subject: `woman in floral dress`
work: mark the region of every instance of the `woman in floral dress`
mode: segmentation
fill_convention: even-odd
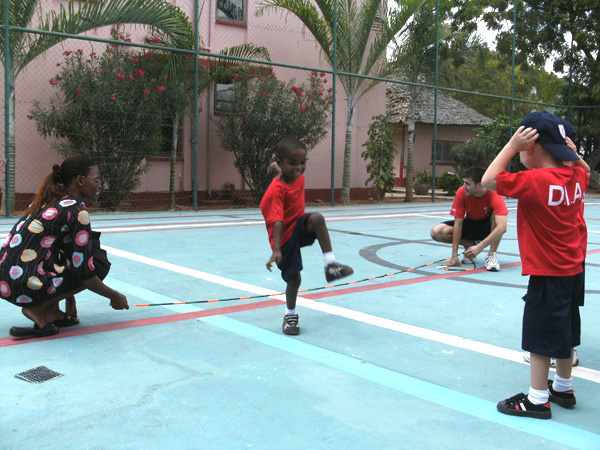
[[[16,337],[33,337],[48,336],[58,333],[58,327],[78,324],[74,295],[86,289],[110,299],[110,305],[116,310],[129,309],[126,297],[106,285],[102,281],[108,272],[110,264],[99,244],[99,233],[92,231],[89,214],[83,202],[96,200],[102,185],[98,167],[93,160],[83,156],[74,156],[65,159],[61,165],[54,165],[52,171],[43,181],[32,203],[7,237],[0,252],[0,297],[22,308],[22,313],[34,323],[34,327],[11,327],[10,334]],[[67,299],[66,313],[60,310],[59,301]]]

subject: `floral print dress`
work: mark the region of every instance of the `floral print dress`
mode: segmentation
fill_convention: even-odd
[[[32,215],[20,219],[10,232],[0,251],[0,296],[10,302],[23,307],[38,305],[49,299],[77,288],[80,281],[96,277],[92,247],[92,233],[89,214],[84,205],[68,195],[51,206],[43,207],[37,215]]]

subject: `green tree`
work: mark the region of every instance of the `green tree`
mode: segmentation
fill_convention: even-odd
[[[327,62],[333,67],[334,53],[336,54],[336,70],[346,73],[384,78],[391,73],[385,61],[387,47],[398,35],[406,32],[407,24],[425,0],[395,0],[394,8],[390,9],[386,17],[382,17],[381,10],[388,4],[383,0],[342,0],[337,2],[337,48],[334,48],[334,9],[336,2],[328,0],[265,0],[260,5],[257,14],[261,14],[268,10],[285,10],[297,17],[312,34],[317,42]],[[339,79],[347,95],[347,107],[342,194],[341,202],[350,202],[350,184],[353,124],[358,103],[362,96],[377,84],[377,80],[344,75],[340,75]]]
[[[409,102],[409,109],[407,129],[408,138],[407,155],[407,176],[405,202],[414,202],[414,151],[416,106],[419,95],[424,90],[414,83],[427,83],[432,81],[436,68],[436,2],[432,0],[427,0],[415,14],[412,21],[408,26],[408,30],[403,40],[396,44],[389,65],[394,71],[394,75],[399,79],[413,83],[407,86]],[[441,24],[438,35],[440,41],[450,37],[448,29]]]
[[[325,73],[312,72],[307,84],[296,84],[293,79],[285,83],[277,79],[272,70],[269,75],[252,74],[247,79],[243,73],[236,76],[238,89],[230,106],[231,112],[220,115],[217,131],[224,149],[233,153],[235,157],[235,165],[252,192],[254,199],[259,202],[271,181],[272,177],[268,170],[269,166],[275,159],[275,147],[280,139],[289,135],[295,136],[310,150],[326,135],[329,124],[332,99],[332,89],[324,87]]]
[[[67,51],[59,73],[49,83],[59,91],[46,107],[35,101],[31,114],[41,135],[60,138],[51,146],[65,157],[83,153],[98,163],[106,188],[100,193],[99,202],[104,209],[114,210],[139,185],[141,175],[149,169],[145,159],[159,152],[163,140],[162,131],[164,113],[163,106],[172,93],[165,84],[169,76],[161,76],[152,62],[154,54],[148,51],[132,52],[122,46],[110,44],[102,55],[98,56],[94,53],[86,57],[83,50]],[[125,39],[118,26],[111,30],[116,41]]]
[[[471,61],[456,68],[452,84],[453,88],[460,90],[506,97],[510,97],[511,93],[512,73],[511,61],[498,52],[482,46]],[[514,91],[516,99],[526,100],[527,102],[516,101],[514,105],[514,117],[523,117],[533,110],[530,102],[539,102],[553,104],[558,104],[566,102],[565,80],[552,73],[548,73],[544,68],[530,66],[526,67],[519,65],[515,67],[515,76]],[[490,118],[500,115],[506,115],[510,113],[511,104],[509,100],[490,99],[490,97],[457,92],[449,94]]]
[[[553,67],[556,72],[572,76],[572,85],[565,81],[562,91],[565,100],[571,88],[571,105],[579,107],[572,110],[569,118],[576,127],[581,140],[587,162],[594,169],[600,162],[600,66],[600,40],[597,35],[600,28],[600,9],[596,0],[544,0],[517,0],[516,5],[517,18],[516,25],[516,63],[524,67],[542,67],[548,59],[553,58]],[[510,3],[510,9],[504,1],[474,0],[456,0],[456,10],[461,12],[453,17],[452,26],[459,28],[473,28],[479,19],[483,19],[490,30],[498,31],[497,50],[509,55],[512,51],[512,28],[507,30],[503,25],[513,22],[514,10],[514,2]],[[531,110],[541,108],[531,104]],[[568,102],[562,102],[567,106]]]
[[[367,148],[361,155],[367,162],[367,171],[370,175],[364,184],[367,185],[372,181],[372,188],[369,194],[370,196],[374,191],[378,202],[383,201],[386,194],[392,191],[395,186],[395,174],[393,170],[393,161],[397,155],[397,150],[393,136],[394,127],[392,123],[390,123],[386,115],[374,116],[368,131],[369,140],[362,146]]]
[[[172,47],[192,49],[193,33],[188,19],[180,9],[163,0],[115,0],[82,2],[70,0],[66,6],[62,5],[56,10],[44,14],[41,0],[8,0],[8,19],[10,26],[29,28],[33,28],[33,22],[39,19],[38,30],[77,35],[101,27],[121,23],[147,25],[153,28]],[[7,213],[14,209],[15,184],[15,154],[16,150],[15,139],[16,129],[15,114],[16,94],[15,89],[17,77],[29,63],[55,45],[67,39],[65,36],[19,32],[10,33],[9,54],[5,54],[5,32],[0,33],[0,58],[3,64],[7,59],[9,64],[7,74],[9,89],[8,108],[9,127],[8,138],[8,155],[6,169],[6,176],[10,181]],[[0,26],[4,27],[4,8],[0,8]],[[177,60],[173,58],[172,65],[176,66]]]

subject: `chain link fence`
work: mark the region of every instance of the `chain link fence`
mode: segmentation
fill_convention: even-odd
[[[406,197],[413,197],[413,187],[429,176],[435,186],[444,172],[459,172],[474,161],[484,165],[503,144],[523,116],[534,110],[546,109],[568,119],[576,126],[584,155],[596,167],[597,132],[593,126],[599,113],[597,106],[579,107],[573,99],[571,78],[516,64],[510,39],[491,40],[488,46],[460,40],[439,18],[431,23],[436,2],[428,2],[429,14],[408,14],[397,44],[391,38],[371,62],[368,51],[380,44],[374,36],[386,28],[381,20],[401,20],[383,2],[372,16],[369,41],[354,43],[352,20],[336,9],[338,30],[316,38],[292,12],[248,0],[219,0],[200,4],[198,0],[166,2],[177,7],[165,11],[186,22],[190,35],[176,46],[172,33],[154,18],[138,14],[138,26],[126,21],[128,14],[113,13],[124,20],[108,23],[109,14],[86,18],[103,24],[81,34],[40,28],[54,5],[40,1],[28,20],[12,10],[24,0],[4,0],[3,12],[3,110],[2,151],[8,161],[3,172],[3,215],[18,215],[27,207],[44,176],[67,155],[84,153],[92,157],[100,167],[104,187],[97,207],[109,211],[192,209],[229,206],[254,207],[276,172],[273,148],[284,135],[295,134],[307,145],[306,198],[309,203],[333,204],[340,202],[377,201],[362,154],[374,116],[387,115],[396,155],[387,171],[396,186],[406,188]],[[52,38],[56,41],[30,60],[31,50]],[[348,45],[364,46],[364,53],[345,50]],[[331,44],[331,52],[321,52],[323,39]],[[112,1],[126,11],[129,2]],[[484,36],[495,36],[497,32],[482,30]],[[363,64],[349,61],[358,54]],[[427,199],[436,199],[430,190]]]

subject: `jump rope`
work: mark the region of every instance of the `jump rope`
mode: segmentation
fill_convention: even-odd
[[[465,253],[462,253],[418,266],[401,270],[396,272],[386,274],[338,284],[317,287],[315,288],[299,290],[298,294],[309,292],[356,284],[396,275],[412,271],[446,261]],[[286,294],[282,292],[275,293],[241,297],[235,297],[220,299],[201,300],[182,302],[156,303],[136,304],[136,307],[165,306],[221,302],[234,301],[272,297]],[[466,268],[451,266],[441,265],[437,268],[449,271],[472,271],[476,269],[476,265],[472,261],[473,268]]]

